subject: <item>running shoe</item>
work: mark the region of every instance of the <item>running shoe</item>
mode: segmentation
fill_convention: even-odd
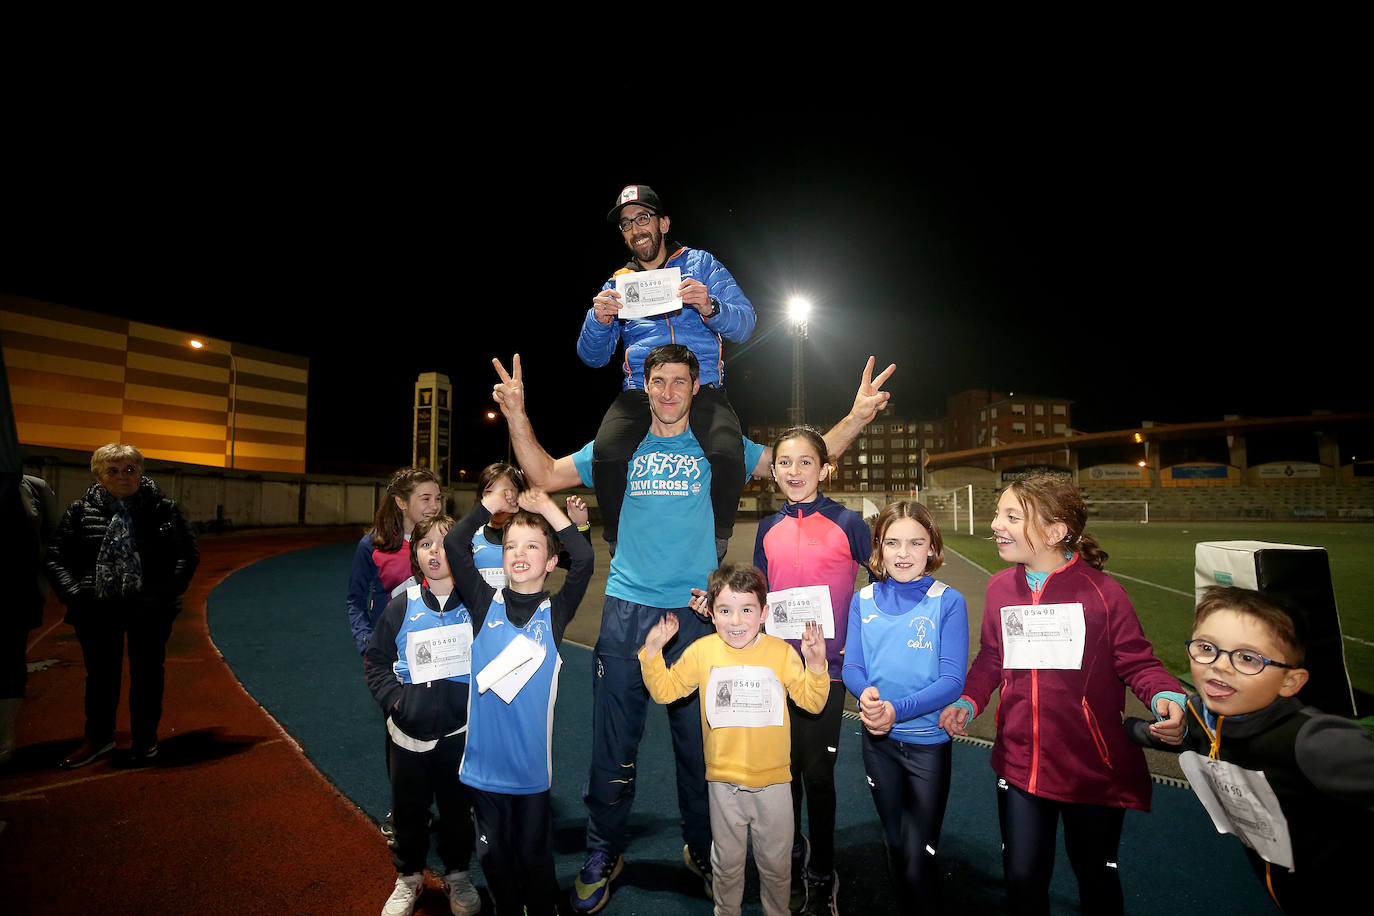
[[[806,876],[807,894],[807,901],[804,913],[808,916],[838,916],[837,895],[839,880],[835,873],[825,877],[817,877],[808,872]]]
[[[450,903],[450,909],[453,916],[473,916],[481,911],[481,902],[479,894],[470,879],[468,871],[456,871],[446,874],[443,880],[443,886]]]
[[[686,866],[693,874],[702,879],[707,898],[714,900],[713,891],[713,880],[709,852],[707,857],[700,857],[693,852],[687,844],[683,846],[683,859]]]
[[[603,851],[597,850],[590,854],[575,881],[571,900],[572,908],[579,913],[591,914],[600,911],[608,902],[610,895],[610,884],[622,871],[624,859],[623,854],[613,858]]]
[[[394,890],[384,905],[381,916],[411,916],[423,887],[423,872],[406,875],[397,875]]]

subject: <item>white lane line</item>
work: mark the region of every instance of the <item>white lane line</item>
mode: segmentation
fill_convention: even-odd
[[[1194,593],[1168,587],[1151,581],[1130,576],[1115,571],[1107,573],[1115,578],[1128,580],[1151,586],[1179,596],[1185,597],[1190,599],[1194,598]]]
[[[946,545],[945,550],[949,553],[959,558],[981,572],[986,576],[991,577],[992,573],[974,561],[960,553],[956,550]]]
[[[1147,580],[1134,577],[1116,572],[1108,573],[1116,578],[1125,579],[1147,585],[1184,597],[1193,598],[1193,593],[1176,589]],[[992,573],[974,561],[960,553],[953,548],[946,545],[946,551],[958,557],[984,574],[990,577]]]

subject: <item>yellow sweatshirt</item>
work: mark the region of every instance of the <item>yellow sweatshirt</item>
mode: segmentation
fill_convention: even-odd
[[[743,649],[732,648],[717,634],[707,635],[691,644],[669,670],[660,652],[650,657],[641,649],[639,655],[644,681],[654,701],[666,704],[701,689],[701,718],[708,780],[759,788],[790,781],[790,726],[785,702],[778,702],[783,689],[799,707],[817,714],[824,708],[830,688],[829,671],[811,672],[795,649],[781,639],[761,633],[753,645]],[[727,714],[730,691],[734,690],[738,708],[745,708],[743,719],[757,722],[778,720],[780,704],[780,723],[713,727],[709,719]],[[716,686],[711,687],[713,669],[736,669],[718,674]]]

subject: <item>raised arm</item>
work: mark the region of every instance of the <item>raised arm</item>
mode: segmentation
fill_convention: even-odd
[[[875,366],[875,357],[869,356],[861,377],[861,382],[849,414],[828,431],[824,437],[831,461],[837,463],[838,459],[862,430],[888,402],[890,394],[881,387],[897,368],[894,362],[875,378],[873,374]]]
[[[864,428],[888,402],[890,394],[881,387],[897,368],[894,362],[875,378],[873,372],[875,365],[875,357],[870,356],[867,361],[854,402],[848,415],[828,431],[823,437],[832,462],[837,463],[840,456]],[[773,458],[771,447],[766,447],[750,472],[754,478],[767,479]]]
[[[464,518],[448,531],[444,539],[444,548],[459,597],[467,607],[475,629],[481,626],[495,590],[484,580],[476,567],[471,547],[474,534],[491,519],[494,510],[513,511],[515,507],[507,505],[504,494],[494,490],[482,498]]]
[[[492,362],[500,380],[493,388],[492,395],[507,420],[510,438],[517,461],[531,484],[547,491],[555,491],[581,485],[581,480],[571,456],[555,459],[542,447],[536,438],[525,409],[525,388],[519,354],[514,354],[512,362],[512,370],[508,374],[499,359],[493,358]]]

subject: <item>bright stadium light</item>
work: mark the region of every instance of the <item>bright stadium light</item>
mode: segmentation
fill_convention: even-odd
[[[794,297],[788,302],[789,318],[794,322],[805,322],[809,314],[811,306],[809,301],[801,297]]]

